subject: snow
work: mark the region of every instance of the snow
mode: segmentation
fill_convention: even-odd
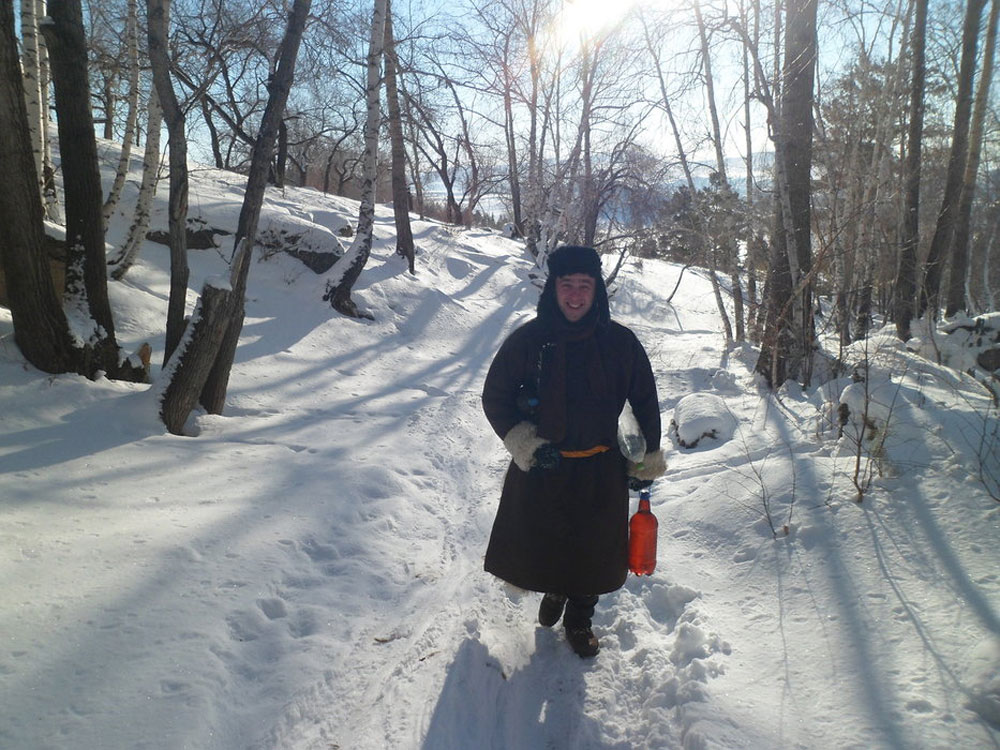
[[[997,462],[989,394],[970,377],[942,367],[884,336],[850,354],[846,374],[805,390],[790,385],[770,395],[752,373],[757,352],[745,345],[726,353],[710,286],[703,275],[687,272],[672,305],[662,299],[681,269],[655,260],[624,268],[611,310],[644,341],[657,375],[665,428],[669,472],[652,489],[660,529],[658,571],[600,599],[594,625],[603,649],[594,661],[576,658],[559,632],[535,624],[539,595],[509,590],[481,569],[507,457],[480,412],[479,395],[486,368],[504,336],[531,316],[538,292],[522,247],[499,234],[415,222],[418,275],[410,276],[394,250],[391,210],[378,207],[372,256],[354,292],[374,321],[344,319],[320,301],[326,281],[289,256],[273,253],[250,269],[247,314],[223,415],[194,414],[183,438],[168,434],[156,418],[156,387],[41,373],[26,364],[15,346],[9,312],[0,310],[0,540],[0,747],[22,749],[467,748],[799,748],[1000,748],[1000,507],[978,479]],[[154,378],[160,375],[169,278],[167,248],[148,242],[126,280],[109,284],[118,335],[126,352],[151,342]],[[335,235],[357,204],[291,188],[268,192],[268,217],[323,222],[313,236]],[[239,179],[213,169],[192,172],[192,211],[215,227],[234,229],[241,195]],[[191,252],[190,312],[204,280],[227,273],[224,248]],[[112,244],[123,236],[129,218],[117,215],[108,234]],[[164,190],[153,214],[153,229],[165,229]],[[874,427],[857,421],[867,401]],[[841,402],[856,416],[840,424]]]
[[[722,442],[728,441],[733,435],[737,425],[735,417],[730,413],[723,398],[713,393],[700,392],[688,395],[681,398],[674,410],[674,415],[671,421],[671,428],[675,433],[679,445],[686,448],[696,447],[702,438],[710,438]]]

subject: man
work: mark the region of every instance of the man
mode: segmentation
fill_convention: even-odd
[[[501,346],[486,377],[482,398],[485,415],[513,458],[507,472],[485,560],[485,570],[515,586],[544,593],[538,616],[541,624],[550,628],[562,618],[568,642],[580,657],[593,657],[600,649],[590,623],[599,595],[620,589],[628,576],[628,486],[647,486],[666,471],[660,444],[660,417],[655,382],[647,354],[631,330],[611,320],[599,254],[592,248],[566,245],[555,250],[548,259],[549,274],[538,304],[536,317],[514,331]],[[647,453],[639,464],[627,460],[618,449],[617,420],[627,400],[631,405],[646,443]]]

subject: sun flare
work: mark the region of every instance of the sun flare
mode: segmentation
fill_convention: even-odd
[[[610,30],[623,18],[629,10],[637,4],[638,0],[566,0],[553,22],[553,31],[556,38],[565,45],[574,46],[593,39]]]

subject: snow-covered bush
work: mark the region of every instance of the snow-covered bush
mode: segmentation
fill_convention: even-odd
[[[681,399],[675,408],[674,415],[670,425],[670,431],[675,434],[679,445],[686,448],[694,448],[705,437],[724,443],[732,438],[736,428],[736,420],[721,397],[710,393],[693,393]]]

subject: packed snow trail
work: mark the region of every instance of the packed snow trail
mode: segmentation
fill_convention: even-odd
[[[567,741],[580,748],[697,746],[698,728],[683,719],[683,705],[704,699],[704,688],[729,646],[703,626],[695,590],[671,580],[668,572],[630,581],[623,591],[602,598],[594,622],[602,640],[602,654],[592,662],[581,661],[568,647],[559,629],[543,629],[534,622],[539,595],[510,591],[482,570],[482,558],[508,458],[482,416],[479,395],[486,368],[504,336],[532,313],[538,291],[530,264],[489,255],[467,245],[435,248],[432,233],[422,237],[421,273],[434,279],[414,298],[396,297],[374,325],[339,320],[337,328],[382,329],[383,334],[332,359],[338,376],[329,393],[309,395],[309,404],[330,401],[317,425],[336,433],[337,415],[352,419],[349,439],[359,464],[359,480],[334,488],[348,508],[362,503],[371,534],[352,517],[330,525],[326,543],[309,536],[303,551],[329,570],[331,557],[358,556],[351,567],[337,566],[335,588],[343,588],[342,578],[362,580],[395,569],[393,596],[369,602],[364,624],[344,634],[343,645],[330,655],[322,679],[296,697],[261,747],[390,747],[463,748],[564,747]],[[365,478],[386,453],[407,456],[407,476]],[[489,296],[497,312],[480,322],[455,308],[476,295]],[[385,517],[365,485],[394,489],[386,503],[413,509],[403,517]],[[661,341],[650,341],[650,353],[662,379],[665,359],[673,358]],[[418,336],[426,341],[449,341],[446,351],[424,349],[408,342]],[[640,319],[648,326],[671,311],[646,309]],[[346,550],[334,541],[349,528],[356,542]],[[706,373],[718,352],[707,349],[701,353]],[[697,356],[680,340],[688,365]],[[380,653],[378,666],[371,665],[373,643]],[[364,674],[362,692],[348,690]],[[425,562],[419,569],[406,563],[411,556]],[[365,401],[351,397],[355,380]],[[366,585],[351,586],[352,596],[361,596]],[[306,446],[314,441],[304,434],[295,442]],[[381,580],[371,590],[386,591]]]

